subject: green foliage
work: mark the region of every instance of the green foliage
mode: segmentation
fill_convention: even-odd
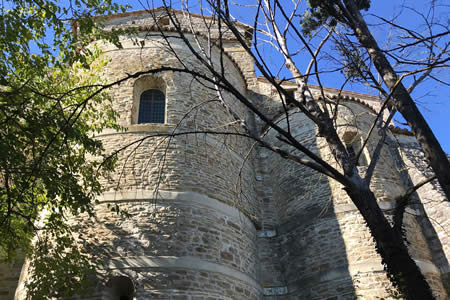
[[[349,12],[346,11],[345,5],[345,1],[339,0],[324,1],[316,0],[308,0],[308,9],[306,9],[300,21],[302,29],[302,33],[306,36],[312,36],[315,31],[323,26],[335,27],[345,31],[345,27],[349,25]],[[335,40],[336,51],[340,56],[344,65],[343,74],[346,78],[353,82],[365,82],[370,71],[369,67],[366,62],[368,61],[365,52],[358,49],[348,39],[348,37],[342,36]],[[354,2],[356,6],[359,10],[368,10],[370,7],[370,0],[349,0]],[[344,26],[338,27],[339,24]]]
[[[90,42],[100,38],[119,44],[117,34],[103,32],[99,24],[91,16],[113,13],[126,8],[110,1],[78,0],[71,2],[70,8],[59,7],[55,1],[2,1],[0,47],[0,260],[11,260],[19,252],[33,257],[30,273],[39,280],[30,280],[30,292],[38,299],[50,297],[49,291],[59,285],[60,294],[68,295],[79,288],[86,287],[86,281],[93,268],[87,256],[75,241],[72,228],[67,222],[67,216],[85,213],[92,214],[92,202],[102,190],[99,178],[114,168],[114,160],[109,160],[98,169],[105,155],[102,143],[93,137],[105,128],[120,129],[108,95],[103,89],[99,75],[106,63],[98,49]],[[68,18],[77,20],[77,35],[73,34],[68,22]]]
[[[339,22],[346,23],[345,18],[345,14],[342,9],[344,6],[343,1],[339,0],[308,0],[308,4],[309,8],[305,12],[302,18],[301,23],[302,31],[304,35],[309,35],[315,30],[319,27],[326,24],[330,26],[335,26]],[[356,6],[361,10],[368,10],[370,7],[370,0],[354,0]]]
[[[28,295],[33,299],[63,298],[72,296],[74,294],[81,296],[88,295],[96,283],[95,277],[100,264],[96,259],[86,254],[85,244],[74,238],[71,232],[65,232],[59,231],[57,235],[52,232],[48,232],[37,237],[33,245],[33,251],[29,254],[30,262],[29,268],[31,276],[39,280],[29,280],[26,287]]]
[[[347,42],[347,41],[344,37],[340,40],[335,40],[335,50],[340,56],[342,60],[343,67],[342,73],[345,77],[347,79],[352,82],[359,82],[364,84],[370,76],[370,61],[365,52],[361,49],[355,47],[351,42]]]

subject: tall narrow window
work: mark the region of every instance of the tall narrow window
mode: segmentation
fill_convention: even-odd
[[[353,155],[356,156],[359,152],[362,146],[362,142],[361,138],[358,137],[354,140],[353,140],[351,144],[346,144],[346,148],[349,155]],[[368,164],[367,153],[367,148],[364,148],[359,158],[358,162],[356,162],[356,166],[363,166],[367,167],[369,163]]]
[[[140,97],[138,123],[164,123],[165,119],[165,97],[164,93],[159,90],[154,89],[150,89],[143,92]]]
[[[352,144],[346,144],[346,149],[348,153],[351,157],[355,157],[356,158],[357,153],[356,153],[354,148]],[[356,166],[360,166],[359,162],[360,161],[356,162]]]

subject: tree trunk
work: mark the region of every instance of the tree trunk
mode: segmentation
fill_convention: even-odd
[[[434,299],[430,288],[419,268],[409,254],[401,233],[390,225],[377,203],[374,194],[366,187],[361,188],[362,183],[357,186],[346,188],[347,193],[359,210],[367,224],[373,238],[375,239],[377,251],[381,257],[391,281],[398,285],[398,290],[410,300],[423,300]]]
[[[437,178],[448,200],[450,200],[450,163],[445,153],[425,120],[407,90],[401,82],[398,82],[398,78],[393,68],[379,47],[368,28],[358,9],[352,0],[344,1],[347,9],[352,14],[352,19],[349,23],[362,46],[366,48],[377,70],[382,76],[384,82],[391,92],[394,99],[394,106],[396,110],[400,112],[407,122],[423,150],[427,159]]]

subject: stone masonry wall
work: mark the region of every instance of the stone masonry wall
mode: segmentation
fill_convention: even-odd
[[[444,194],[435,180],[417,190],[417,197],[416,202],[420,200],[420,205],[413,206],[417,213],[421,223],[423,232],[427,238],[427,241],[432,252],[434,261],[441,272],[443,277],[448,279],[450,254],[450,239],[449,235],[450,229],[450,222],[448,216],[450,213],[450,205]],[[425,161],[424,155],[417,142],[412,136],[396,135],[394,140],[398,143],[401,156],[411,184],[415,185],[432,176],[433,174],[429,166]]]
[[[23,259],[18,258],[18,260],[10,264],[5,264],[7,263],[0,264],[0,300],[9,300],[14,299],[15,292],[17,287],[23,263]]]
[[[204,81],[199,82],[188,74],[177,72],[164,72],[129,81],[112,90],[115,108],[119,113],[121,124],[129,129],[124,133],[106,132],[99,136],[108,151],[112,151],[142,138],[142,143],[128,148],[119,154],[119,171],[103,181],[107,190],[96,209],[96,219],[85,220],[80,230],[91,242],[94,253],[104,255],[110,274],[124,274],[133,280],[137,297],[161,299],[182,299],[186,297],[198,299],[259,299],[262,292],[257,280],[256,227],[260,221],[260,205],[255,193],[255,175],[252,156],[248,157],[251,142],[240,137],[200,133],[196,134],[185,134],[191,131],[232,131],[237,129],[227,125],[235,121],[216,99],[216,95],[207,87],[212,85]],[[135,72],[165,66],[180,67],[180,62],[160,45],[161,40],[146,39],[144,35],[139,35],[145,42],[145,47],[140,48],[123,39],[124,49],[117,51],[106,46],[106,52],[111,62],[103,75],[111,81]],[[133,124],[136,102],[136,84],[145,91],[145,86],[162,89],[165,94],[167,111],[165,124]],[[181,42],[173,39],[178,56],[182,61],[200,71],[204,69]],[[225,60],[226,68],[234,85],[245,94],[245,80],[230,60]],[[224,99],[231,109],[243,119],[247,119],[247,109],[226,93]],[[131,216],[124,219],[109,209],[108,205],[117,204]],[[176,134],[172,137],[148,137],[154,135]]]
[[[245,299],[250,290],[255,300],[260,292],[254,279],[256,275],[256,249],[255,245],[256,233],[253,224],[240,214],[238,210],[198,193],[164,192],[160,191],[160,198],[155,203],[150,192],[107,193],[100,200],[101,204],[97,206],[96,217],[84,221],[80,226],[83,236],[92,246],[92,251],[97,255],[102,255],[108,263],[109,272],[129,275],[133,281],[138,294],[150,294],[157,299],[168,299],[170,295],[198,295],[210,296],[220,294],[219,290],[208,290],[208,284],[215,284],[232,287],[236,286],[235,290],[223,292],[224,299],[230,299],[227,295],[239,295],[237,299]],[[130,218],[124,218],[109,209],[107,204],[119,202],[121,208],[130,214]],[[203,281],[196,281],[201,277]]]
[[[117,172],[102,180],[106,190],[98,200],[95,216],[82,215],[71,220],[95,257],[104,262],[96,293],[89,300],[110,299],[112,291],[105,283],[114,276],[126,276],[132,281],[136,299],[234,300],[317,299],[392,299],[392,287],[385,273],[373,241],[363,219],[340,184],[310,169],[282,158],[266,149],[254,146],[251,140],[228,133],[243,133],[228,108],[259,134],[264,132],[267,142],[301,156],[305,156],[288,147],[240,102],[228,93],[223,93],[226,109],[218,100],[212,84],[185,72],[164,71],[126,80],[111,90],[113,105],[125,132],[106,131],[98,136],[110,154],[119,148]],[[144,11],[121,14],[106,19],[106,29],[137,29],[131,40],[129,36],[121,36],[123,50],[98,42],[111,62],[101,75],[110,83],[135,73],[165,67],[179,68],[184,64],[207,76],[212,76],[198,61],[174,31],[174,27],[163,9],[156,9],[153,18]],[[450,231],[448,220],[449,206],[436,185],[418,191],[414,197],[424,204],[409,207],[404,218],[404,227],[411,254],[425,275],[438,299],[448,299],[441,282],[447,273],[450,242],[446,233]],[[371,187],[388,219],[396,205],[395,199],[406,191],[410,184],[416,184],[430,175],[415,141],[411,137],[389,135],[374,173]],[[280,97],[266,81],[256,77],[251,58],[227,32],[224,38],[224,70],[228,80],[280,126],[287,129]],[[363,140],[374,119],[374,110],[367,105],[379,105],[377,98],[344,91],[336,122],[339,136],[357,152],[361,149]],[[291,132],[301,143],[338,169],[324,139],[317,136],[317,128],[301,113],[292,108],[289,116]],[[166,113],[164,124],[136,124],[140,94],[147,89],[159,89],[166,95]],[[205,24],[199,15],[176,12],[187,39],[194,44],[204,44]],[[0,264],[0,300],[12,300],[20,264],[9,267]],[[379,137],[376,131],[363,150],[358,169],[362,174],[366,171]],[[288,288],[283,295],[274,296],[264,295],[264,288]],[[164,29],[173,49],[164,46],[165,41],[155,30],[155,22]],[[220,50],[213,48],[213,65],[220,66]],[[250,27],[237,23],[239,31],[248,39]],[[336,99],[340,90],[326,89],[329,99]],[[128,216],[123,216],[110,209],[117,204]],[[188,23],[190,17],[197,29],[194,37]],[[212,39],[217,38],[217,25],[213,21]],[[318,87],[312,87],[314,96],[319,97]],[[295,90],[291,83],[283,83],[290,90]]]
[[[282,159],[278,155],[266,154],[263,149],[259,156],[265,157],[265,163],[273,168],[265,173],[273,174],[271,187],[273,206],[278,208],[279,225],[275,227],[278,239],[269,255],[265,250],[265,257],[272,257],[263,269],[272,271],[274,275],[281,273],[282,282],[267,275],[263,278],[279,285],[285,284],[289,290],[286,299],[351,299],[355,298],[370,299],[389,298],[389,291],[394,291],[384,271],[370,234],[361,216],[339,184],[322,176],[307,168]],[[395,206],[395,199],[406,191],[400,172],[390,148],[385,147],[375,170],[371,186],[388,218]],[[432,254],[420,227],[420,220],[414,215],[407,213],[404,220],[404,227],[408,240],[411,244],[410,252],[424,273],[438,299],[446,299],[441,277],[433,262]],[[374,116],[369,110],[360,104],[349,102],[340,107],[342,117],[338,117],[338,133],[343,135],[353,131],[356,135],[352,142],[356,152],[360,149],[362,140],[373,122]],[[294,136],[329,162],[333,162],[330,151],[324,140],[316,137],[314,125],[300,113],[291,112],[290,127]],[[379,136],[375,133],[363,153],[363,158],[360,162],[360,171],[364,173],[370,160],[370,154],[375,148]],[[277,146],[286,147],[277,141],[276,134],[270,131],[266,138]],[[282,115],[276,124],[288,128]],[[277,272],[276,264],[281,265],[281,272]],[[294,151],[298,155],[303,155]]]

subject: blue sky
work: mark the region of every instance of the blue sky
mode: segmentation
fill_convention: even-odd
[[[366,14],[366,19],[371,28],[373,34],[382,49],[389,38],[389,27],[378,26],[379,20],[370,14],[381,16],[387,19],[396,16],[396,23],[421,33],[425,32],[424,21],[417,12],[431,15],[429,8],[432,1],[404,0],[392,0],[388,1],[372,1],[372,6]],[[431,80],[427,80],[417,87],[412,94],[424,116],[446,152],[450,154],[450,103],[449,98],[450,88],[444,84]],[[232,12],[237,19],[244,23],[252,23],[255,9],[247,6],[255,3],[255,0],[238,0],[233,3],[239,3],[239,7]],[[146,0],[142,1],[136,0],[129,1],[117,0],[118,3],[131,5],[130,11],[162,6],[162,0]],[[438,6],[432,15],[436,20],[441,20],[448,26],[448,15],[450,15],[450,6],[445,6],[445,0],[434,1]],[[340,88],[344,78],[337,73],[321,77],[322,84],[329,87]],[[265,53],[268,59],[265,61],[271,65],[273,70],[278,70],[283,64],[283,58],[270,50]],[[344,89],[365,93],[374,94],[374,91],[359,84],[347,84]],[[448,68],[435,73],[437,79],[449,83],[450,79]],[[193,0],[188,3],[194,12],[199,10],[198,0]],[[310,58],[306,55],[299,55],[299,63],[305,64]],[[172,1],[173,8],[180,8],[180,0]],[[280,78],[291,76],[285,71],[279,74]],[[287,7],[292,4],[291,0],[281,0]],[[448,36],[441,40],[441,44],[450,42]],[[442,28],[434,25],[435,32],[443,32]],[[404,80],[406,87],[411,83],[411,78]],[[396,120],[403,122],[402,118],[397,113]],[[395,40],[391,41],[391,47],[395,45]],[[333,49],[327,49],[332,53]],[[309,83],[315,83],[312,79]]]
[[[450,87],[440,84],[435,81],[429,80],[418,86],[412,95],[424,116],[446,152],[450,154]],[[413,12],[411,8],[428,13],[428,9],[431,1],[419,1],[415,0],[405,1],[393,0],[391,1],[374,1],[369,13],[389,17],[393,16],[397,13],[401,13],[399,19],[399,23],[406,27],[413,28],[419,32],[423,32],[426,28],[422,26],[423,22],[420,16]],[[435,12],[435,17],[443,20],[444,24],[448,21],[448,17],[450,13],[449,6],[438,6]],[[439,72],[439,79],[449,83],[450,77],[449,67]],[[379,40],[385,40],[384,34],[387,32],[381,31],[374,31],[375,37]],[[445,1],[434,1],[438,4],[445,4]],[[449,43],[450,39],[448,37],[442,41]],[[402,3],[406,8],[402,8]]]
[[[424,116],[446,152],[450,154],[450,103],[449,98],[450,88],[441,83],[431,80],[427,80],[417,87],[412,94]],[[422,26],[424,22],[419,15],[414,10],[426,14],[430,13],[429,8],[431,1],[403,0],[393,0],[389,1],[372,1],[372,5],[370,9],[366,14],[366,19],[369,24],[373,25],[370,29],[382,48],[385,44],[389,36],[389,27],[374,26],[380,22],[370,14],[381,16],[388,19],[397,15],[396,23],[406,27],[411,28],[421,33],[425,31],[426,27]],[[129,10],[138,10],[151,7],[158,7],[162,6],[161,1],[150,1],[146,2],[134,1],[118,1],[123,4],[129,4],[133,7]],[[234,12],[234,16],[238,19],[245,23],[250,23],[254,14],[254,9],[242,6]],[[434,12],[433,16],[438,19],[448,22],[449,8],[443,5],[438,7]],[[342,81],[342,77],[334,76],[329,76],[323,80],[324,85],[331,87],[340,88]],[[374,92],[360,85],[349,85],[344,89],[367,93],[372,93]],[[439,79],[446,82],[450,82],[450,78],[448,69],[444,69],[435,74]],[[282,64],[282,59],[274,55],[268,54],[274,67],[277,68]],[[198,8],[198,1],[190,1],[189,4],[195,12]],[[237,0],[238,4],[249,4],[255,2],[250,0]],[[179,1],[173,1],[172,3],[175,8],[179,7]],[[401,116],[395,116],[398,121],[403,122]],[[405,80],[406,86],[410,84],[412,80]],[[438,4],[445,4],[445,2],[433,1]],[[287,7],[291,1],[285,0]],[[441,28],[435,28],[437,33]],[[446,42],[449,42],[448,37]]]

